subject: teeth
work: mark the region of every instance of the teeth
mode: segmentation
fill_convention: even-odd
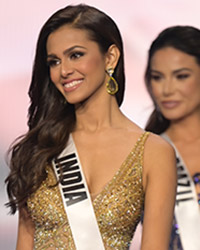
[[[65,88],[69,88],[75,86],[83,81],[81,80],[75,80],[75,81],[68,83],[67,82],[64,86]]]

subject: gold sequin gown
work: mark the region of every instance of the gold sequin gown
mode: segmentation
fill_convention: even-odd
[[[93,205],[97,220],[104,244],[106,250],[111,249],[120,250],[124,250],[129,248],[133,234],[140,219],[143,210],[144,198],[144,194],[142,184],[142,168],[144,145],[145,141],[148,136],[148,132],[144,132],[137,141],[134,147],[112,179],[97,196],[93,201]],[[60,193],[58,187],[49,188],[49,185],[55,184],[56,179],[53,172],[49,167],[48,172],[48,176],[37,191],[27,201],[28,209],[35,224],[34,249],[41,250],[63,250],[68,249],[72,250],[76,249],[74,243],[71,232],[66,213],[65,213]]]

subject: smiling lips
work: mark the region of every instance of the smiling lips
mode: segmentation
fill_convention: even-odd
[[[64,89],[65,92],[69,92],[74,90],[78,88],[83,81],[83,79],[78,79],[80,80],[75,80],[68,82],[63,83]]]
[[[180,102],[178,101],[162,101],[161,103],[164,108],[168,109],[172,109],[178,106]]]

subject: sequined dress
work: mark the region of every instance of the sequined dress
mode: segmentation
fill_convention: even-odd
[[[94,210],[102,237],[104,244],[106,250],[111,249],[120,250],[124,250],[129,248],[133,234],[140,219],[143,210],[144,200],[144,195],[142,183],[142,168],[144,145],[149,133],[145,131],[137,141],[133,149],[129,154],[115,175],[93,201]],[[72,250],[76,249],[74,243],[67,217],[63,206],[60,192],[57,186],[51,187],[56,181],[54,173],[52,169],[48,168],[48,176],[37,191],[28,199],[27,206],[35,226],[34,245],[34,249],[41,250],[60,250],[68,249]]]

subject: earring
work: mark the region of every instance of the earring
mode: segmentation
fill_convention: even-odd
[[[118,89],[118,84],[114,78],[112,76],[114,72],[114,69],[110,68],[106,70],[106,71],[110,78],[109,79],[107,83],[106,84],[106,88],[108,93],[112,95],[115,95],[113,94],[117,93]]]

